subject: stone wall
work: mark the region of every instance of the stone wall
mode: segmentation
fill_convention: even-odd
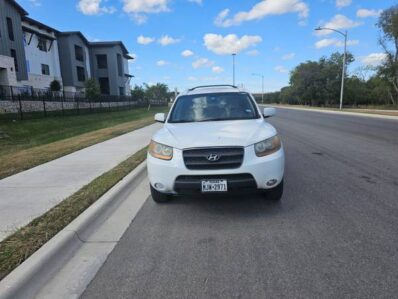
[[[90,109],[121,107],[132,106],[136,106],[139,104],[136,102],[107,102],[97,103],[79,102],[75,102],[47,101],[35,101],[21,100],[22,112],[44,112],[44,105],[46,111],[57,111],[77,109]],[[12,101],[8,100],[0,100],[0,113],[19,113],[19,101],[17,100]]]

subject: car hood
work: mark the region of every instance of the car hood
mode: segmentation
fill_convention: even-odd
[[[261,118],[254,120],[244,120],[222,121],[187,123],[181,123],[177,124],[167,123],[153,137],[154,141],[180,149],[200,147],[229,146],[248,146],[276,135],[276,129]]]

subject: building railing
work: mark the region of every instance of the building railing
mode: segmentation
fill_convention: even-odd
[[[20,119],[46,117],[50,115],[67,115],[107,111],[111,111],[124,110],[145,107],[156,106],[168,106],[168,99],[138,99],[131,96],[118,96],[102,95],[93,99],[88,98],[84,93],[78,92],[70,92],[60,91],[56,92],[44,89],[38,89],[27,87],[4,86],[0,85],[0,119],[9,118],[14,119],[17,117]]]

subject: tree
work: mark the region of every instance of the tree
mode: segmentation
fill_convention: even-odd
[[[388,90],[391,101],[394,105],[398,103],[398,4],[392,7],[383,11],[381,15],[377,24],[380,29],[381,29],[383,36],[380,37],[379,42],[383,48],[386,54],[386,58],[382,65],[379,68],[378,73],[384,80],[388,82],[390,86]]]
[[[61,89],[61,85],[59,81],[55,80],[53,80],[50,84],[50,90],[53,92],[59,92]]]
[[[281,96],[285,101],[288,97],[291,101],[306,105],[313,105],[317,106],[322,105],[337,105],[339,100],[343,60],[343,54],[339,53],[333,53],[329,58],[323,57],[318,61],[308,61],[299,65],[291,72],[290,81],[290,89],[283,92]],[[347,55],[347,65],[354,61],[353,55],[349,53]]]
[[[139,86],[136,85],[131,91],[131,95],[134,101],[144,100],[145,98],[145,91],[143,87]]]
[[[99,98],[100,96],[100,88],[98,83],[95,78],[91,78],[85,81],[85,93],[88,100],[93,101]]]
[[[169,98],[169,90],[167,85],[162,83],[157,83],[156,85],[152,85],[144,84],[145,90],[145,96],[147,100],[168,100]]]

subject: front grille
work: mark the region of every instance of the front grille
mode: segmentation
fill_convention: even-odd
[[[212,148],[206,148],[188,149],[183,151],[184,162],[187,168],[193,170],[207,170],[230,169],[239,168],[243,161],[244,153],[244,149],[241,147],[216,147]],[[220,158],[216,161],[209,161],[208,158],[211,155],[216,155]]]
[[[178,193],[182,194],[197,193],[201,191],[201,184],[202,180],[223,179],[227,180],[228,188],[229,191],[238,192],[240,191],[253,190],[257,189],[257,185],[254,177],[250,174],[226,174],[224,175],[207,175],[203,176],[193,175],[188,175],[178,176],[175,181],[174,190]]]

